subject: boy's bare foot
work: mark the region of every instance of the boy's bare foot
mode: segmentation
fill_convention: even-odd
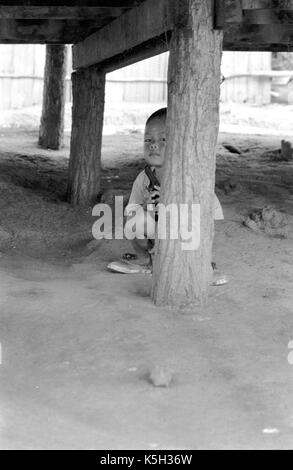
[[[149,255],[148,257],[139,257],[135,260],[135,264],[142,266],[151,266],[151,263]]]
[[[132,253],[126,253],[122,256],[122,260],[127,261],[133,261],[138,259],[136,258],[138,258],[136,254]]]
[[[133,264],[145,267],[148,267],[152,265],[150,256],[144,256],[146,257],[135,255],[137,254],[129,253],[124,253],[120,260],[126,263]]]

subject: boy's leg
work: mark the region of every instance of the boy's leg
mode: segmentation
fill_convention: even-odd
[[[132,245],[138,257],[138,259],[134,262],[137,264],[149,264],[150,262],[148,239],[141,240],[139,239],[135,239],[133,240],[132,241]]]
[[[154,219],[149,213],[145,211],[140,219],[136,216],[136,233],[140,238],[136,238],[131,241],[134,249],[139,258],[136,262],[136,264],[150,264],[151,260],[149,253],[151,247],[151,243],[150,239],[155,237],[155,228],[156,224]],[[131,232],[127,235],[127,227],[126,229],[126,237],[131,239]],[[146,238],[142,238],[143,236]]]

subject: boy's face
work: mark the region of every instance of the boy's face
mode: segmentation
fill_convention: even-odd
[[[144,157],[147,163],[151,166],[159,168],[163,166],[165,158],[166,140],[166,118],[155,118],[150,121],[146,126],[145,130],[144,149]]]

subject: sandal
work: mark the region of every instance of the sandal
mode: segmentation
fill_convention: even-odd
[[[152,270],[151,266],[147,265],[143,266],[142,265],[138,265],[125,261],[121,262],[117,261],[115,262],[111,262],[107,267],[110,271],[123,274],[143,274],[148,275],[152,274]]]

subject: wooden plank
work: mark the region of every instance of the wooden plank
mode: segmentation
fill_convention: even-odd
[[[35,6],[42,7],[57,6],[94,7],[124,7],[131,8],[136,6],[145,0],[22,0],[1,0],[0,5],[15,6],[19,6],[23,7],[28,6]]]
[[[71,44],[83,39],[88,36],[88,34],[97,30],[113,19],[105,16],[104,18],[93,20],[14,20],[0,19],[0,43],[14,43],[49,44]]]
[[[216,0],[216,13],[218,9],[220,14],[225,18],[225,23],[239,23],[243,22],[249,24],[293,24],[293,1],[257,1],[249,2],[245,0],[241,2],[241,0]]]
[[[157,37],[162,35],[173,29],[177,25],[186,23],[188,18],[186,14],[188,2],[184,0],[147,0],[136,8],[130,10],[103,28],[73,47],[73,68],[76,69],[87,67],[94,64],[100,64],[107,60],[112,58]]]
[[[242,7],[241,0],[225,0],[225,23],[229,20],[234,23],[241,23],[242,19]]]
[[[102,29],[74,48],[77,51],[75,65],[78,69],[80,55],[84,54],[82,66],[87,66],[89,56],[91,61],[100,60],[107,66],[109,71],[119,68],[168,50],[170,39],[170,33],[177,21],[183,23],[186,19],[182,10],[173,10],[174,18],[172,14],[172,4],[186,3],[172,0],[147,1],[135,10],[129,10],[120,18],[113,21],[111,17],[105,17],[93,20],[38,20],[34,19],[24,20],[0,19],[0,43],[7,44],[23,44],[27,43],[50,44],[68,44],[80,41],[101,28]],[[226,24],[224,34],[224,49],[233,51],[237,50],[282,51],[293,51],[292,21],[291,23],[292,13],[287,8],[286,12],[289,23],[251,25],[247,24]],[[139,14],[142,8],[146,8],[151,2],[153,6],[152,9],[145,9],[149,16]],[[130,13],[136,17],[135,23],[128,20]],[[102,42],[97,42],[97,38],[102,37],[106,27],[106,34]],[[88,55],[86,45],[89,40],[91,44]],[[167,4],[167,14],[164,22],[164,8]],[[158,4],[157,14],[153,16],[153,10]],[[154,38],[144,40],[153,34]],[[138,28],[133,28],[132,24],[137,24]],[[166,36],[165,30],[170,31]],[[120,26],[116,29],[116,22]],[[252,14],[257,14],[257,9]],[[112,24],[106,24],[111,20]],[[157,33],[163,30],[163,34]],[[246,8],[244,15],[248,12]]]
[[[243,10],[250,9],[278,9],[289,10],[293,9],[293,0],[241,0],[241,2]]]
[[[293,48],[293,28],[289,25],[249,25],[241,24],[239,25],[226,25],[224,40],[224,50],[234,50],[277,51],[291,51]]]
[[[215,0],[214,7],[214,13],[215,17],[214,20],[214,29],[218,29],[220,30],[224,29],[226,22],[235,23],[242,23],[242,11],[241,0]]]
[[[293,44],[289,45],[283,44],[263,44],[251,43],[247,45],[239,44],[228,44],[224,49],[224,51],[237,51],[264,52],[293,52]]]
[[[105,73],[109,73],[119,69],[150,58],[158,55],[168,51],[169,49],[169,44],[171,40],[171,34],[169,31],[168,33],[153,39],[142,44],[112,58],[107,60],[100,64],[103,69]]]
[[[243,23],[248,24],[262,25],[277,24],[284,24],[286,25],[293,24],[293,10],[265,9],[247,9],[243,10],[243,14],[242,19]],[[236,19],[238,18],[226,16],[226,23],[241,23]]]
[[[103,16],[113,17],[113,19],[119,16],[129,8],[126,7],[79,7],[61,6],[63,7],[53,6],[46,7],[28,6],[21,7],[19,6],[4,6],[0,4],[0,18],[7,19],[94,19]]]
[[[40,22],[35,20],[30,22],[9,20],[0,20],[0,43],[5,44],[71,44],[79,38],[86,37],[91,30],[95,32],[98,23],[85,20],[83,21],[47,20]],[[293,51],[293,28],[289,25],[258,25],[236,24],[227,24],[224,33],[224,50],[229,51],[270,51],[289,52]],[[111,71],[164,52],[168,51],[171,37],[171,31],[139,45],[126,52],[121,53],[112,58],[105,60],[102,64],[106,71]]]
[[[215,25],[216,29],[223,29],[225,23],[240,23],[242,22],[250,24],[293,24],[293,0],[280,1],[276,0],[259,0],[254,1],[240,0],[215,0]]]

